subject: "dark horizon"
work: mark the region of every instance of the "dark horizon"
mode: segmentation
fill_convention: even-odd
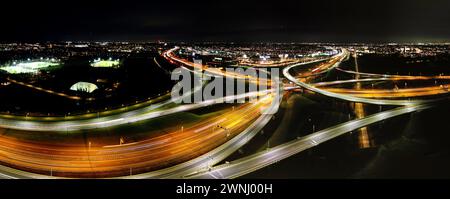
[[[201,2],[176,1],[165,2],[135,2],[131,1],[95,2],[84,1],[63,3],[55,1],[44,0],[39,2],[11,2],[0,14],[4,28],[0,35],[0,43],[13,42],[77,41],[141,41],[206,42],[252,42],[343,43],[443,43],[450,42],[450,24],[449,1],[437,0],[431,2],[423,0],[399,0],[393,1],[381,0],[372,2],[351,0],[343,1],[332,0],[324,2],[305,2],[285,1],[263,2],[253,1]]]

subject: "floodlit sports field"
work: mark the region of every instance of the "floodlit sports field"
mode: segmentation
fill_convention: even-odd
[[[91,66],[96,67],[115,67],[119,65],[119,60],[95,60],[91,65]]]
[[[47,67],[59,65],[60,64],[56,62],[40,61],[33,61],[31,62],[27,62],[13,63],[13,65],[6,66],[4,67],[0,67],[0,70],[3,70],[11,74],[31,73],[37,73],[40,69],[47,68]]]

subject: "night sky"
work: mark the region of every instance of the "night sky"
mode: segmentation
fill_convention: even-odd
[[[218,1],[196,0],[159,0],[137,1],[132,0],[112,1],[90,1],[82,0],[52,1],[44,0],[35,2],[25,1],[2,2],[0,17],[1,22],[0,41],[4,42],[21,41],[65,41],[69,40],[100,41],[225,41],[248,42],[443,42],[450,41],[450,1],[446,0],[311,0],[266,1],[242,0]]]

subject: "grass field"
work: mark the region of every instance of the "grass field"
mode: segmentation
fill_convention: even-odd
[[[96,60],[90,65],[93,67],[115,67],[119,66],[120,62],[117,60]]]
[[[33,61],[31,62],[27,62],[13,63],[13,65],[9,65],[2,67],[0,67],[0,70],[3,70],[11,74],[33,73],[37,73],[39,70],[52,66],[56,66],[60,64],[56,62],[42,61]]]

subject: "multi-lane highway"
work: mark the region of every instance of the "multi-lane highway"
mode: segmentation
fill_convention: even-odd
[[[315,87],[318,86],[324,86],[352,82],[360,83],[362,81],[358,78],[355,80],[350,80],[345,82],[319,83],[312,85],[298,80],[292,76],[288,71],[292,68],[303,64],[295,64],[284,69],[283,74],[290,80],[300,86],[318,93],[331,97],[335,97],[344,100],[356,102],[361,102],[377,104],[406,105],[392,110],[386,111],[350,121],[319,131],[309,135],[275,147],[231,162],[216,166],[206,171],[194,172],[184,177],[187,178],[236,178],[284,159],[312,147],[341,135],[377,122],[401,115],[425,109],[432,107],[432,102],[436,102],[436,100],[414,100],[412,104],[410,101],[394,100],[375,100],[352,96],[342,93],[337,94],[328,90],[323,90]],[[409,95],[413,96],[410,94],[420,92],[420,89],[427,91],[431,88],[418,88],[409,90]],[[320,65],[319,68],[325,68],[326,71],[336,67],[340,62],[339,60],[334,66],[330,64],[329,66]],[[317,75],[312,72],[307,76]],[[320,72],[323,69],[314,71]],[[430,93],[431,96],[437,93]],[[335,56],[344,56],[343,54]],[[410,79],[413,77],[406,77]]]
[[[401,115],[429,108],[433,105],[427,104],[419,104],[421,105],[405,106],[368,116],[361,119],[357,119],[334,126],[311,134],[266,150],[234,161],[211,168],[209,171],[199,172],[195,172],[185,177],[188,178],[234,178],[239,177],[287,158],[298,153],[344,134],[358,129],[377,122]]]
[[[157,104],[152,105],[138,109],[118,114],[84,120],[66,121],[34,121],[0,118],[0,127],[10,129],[32,131],[62,131],[60,132],[94,129],[112,127],[136,122],[150,119],[167,115],[191,110],[215,104],[221,101],[227,101],[233,99],[241,99],[266,94],[272,91],[270,90],[267,90],[259,92],[254,92],[231,96],[226,96],[221,99],[206,100],[199,103],[183,105],[180,105],[176,107],[162,110],[155,110],[171,103],[178,99],[173,99]]]
[[[343,100],[348,101],[364,103],[382,105],[412,105],[431,102],[436,100],[401,100],[377,99],[365,98],[342,94],[328,91],[314,86],[308,83],[301,81],[292,75],[290,74],[290,70],[295,67],[301,66],[301,64],[296,64],[283,68],[283,74],[287,79],[296,84],[306,89],[326,96]],[[330,67],[325,67],[329,70],[335,68],[345,59],[349,56],[349,52],[344,49],[339,54],[334,56],[334,58],[338,58],[340,61],[336,62]]]
[[[173,108],[162,108],[173,103],[174,99],[153,105],[102,117],[67,121],[41,121],[0,118],[0,127],[24,131],[74,131],[117,126],[208,106],[223,101],[261,96],[256,102],[238,105],[220,115],[206,118],[176,130],[171,127],[160,130],[169,132],[126,143],[109,144],[85,142],[77,144],[57,143],[19,140],[8,136],[0,136],[0,162],[8,166],[0,166],[0,178],[49,178],[49,176],[70,177],[107,177],[130,178],[235,178],[256,170],[346,133],[386,119],[431,107],[436,100],[426,100],[376,99],[381,98],[399,97],[395,93],[406,94],[410,97],[441,94],[445,89],[439,86],[393,90],[382,90],[329,88],[327,86],[368,81],[427,80],[431,77],[369,75],[357,72],[347,72],[358,75],[366,75],[372,77],[368,79],[343,80],[331,82],[307,83],[307,79],[316,77],[338,67],[341,62],[349,57],[349,52],[343,48],[339,54],[326,59],[294,64],[283,69],[284,76],[296,85],[323,95],[347,101],[384,105],[403,105],[402,107],[346,122],[255,154],[219,166],[215,166],[247,143],[269,122],[278,108],[282,93],[275,92],[274,82],[279,86],[280,81],[267,81],[273,88],[268,90],[225,97],[221,100],[208,100],[200,103],[180,105]],[[251,82],[253,77],[236,73],[227,73],[179,58],[173,52],[179,48],[173,48],[163,53],[164,57],[172,62],[207,71],[214,75],[227,76],[238,79],[243,78]],[[290,73],[292,68],[306,65],[319,62],[313,69],[295,76]],[[440,75],[434,79],[446,79]],[[296,87],[284,87],[288,90]],[[181,97],[191,97],[189,94]]]
[[[170,132],[154,137],[129,143],[105,145],[95,143],[92,145],[85,142],[78,144],[51,143],[31,141],[17,140],[7,136],[0,137],[0,161],[19,169],[45,174],[52,174],[56,176],[81,177],[97,176],[98,177],[125,176],[132,172],[139,173],[159,169],[164,166],[168,166],[184,162],[203,154],[215,148],[241,132],[261,115],[261,108],[269,106],[272,100],[269,95],[256,103],[244,104],[215,117],[197,122],[190,126]],[[217,124],[223,128],[216,128]]]
[[[256,95],[265,95],[256,103],[244,104],[241,108],[237,108],[211,120],[199,123],[190,128],[185,128],[179,131],[147,140],[119,145],[103,146],[69,146],[50,144],[19,142],[2,137],[4,144],[2,149],[6,158],[2,161],[17,168],[35,172],[45,173],[58,176],[80,177],[87,176],[127,176],[128,172],[135,178],[164,177],[179,177],[187,173],[205,168],[205,162],[214,164],[226,157],[241,147],[255,135],[271,119],[271,114],[263,114],[259,117],[261,111],[278,107],[277,103],[273,104],[275,98],[270,90],[246,93],[239,95],[226,97],[222,100],[246,98]],[[153,115],[159,116],[202,107],[213,104],[221,100],[209,100],[199,104],[189,104],[162,111],[154,111]],[[4,171],[4,176],[42,178],[43,176],[11,169]],[[158,170],[158,166],[169,167],[172,163],[176,166]],[[146,171],[156,169],[156,171],[135,175]],[[216,124],[220,124],[221,128],[215,128]],[[246,140],[236,138],[246,136]],[[131,116],[126,119],[133,119]]]

